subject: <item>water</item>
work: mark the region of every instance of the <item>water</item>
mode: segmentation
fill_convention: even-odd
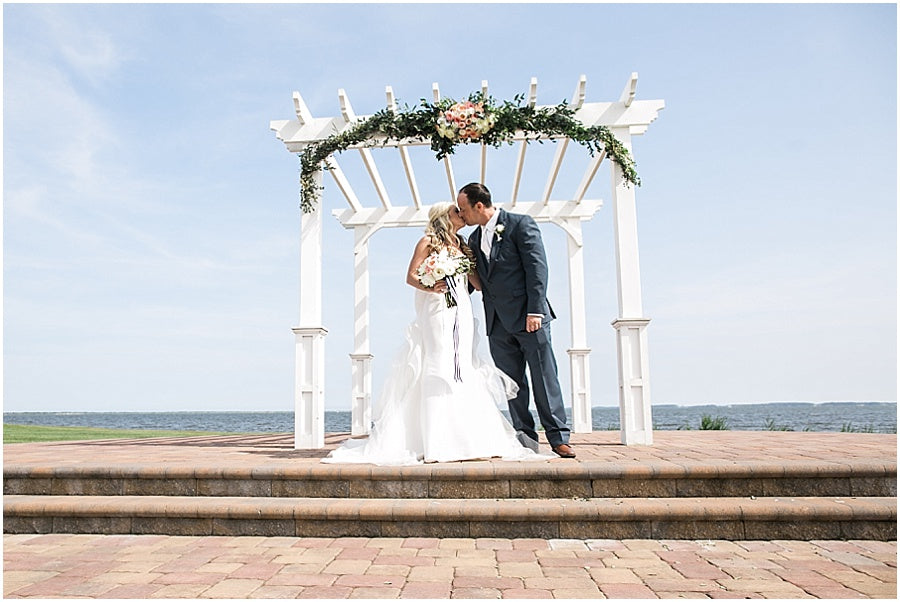
[[[699,430],[702,415],[725,419],[730,430],[785,430],[822,432],[848,430],[881,433],[897,433],[897,404],[880,402],[835,402],[831,403],[774,403],[694,406],[656,405],[652,410],[654,429],[659,430],[674,430],[688,427]],[[25,425],[74,426],[125,429],[186,430],[257,433],[280,433],[293,431],[293,412],[179,412],[4,412],[4,423]],[[596,407],[591,410],[594,430],[619,430],[619,411],[617,407]],[[350,411],[325,411],[325,432],[345,432],[350,430]]]

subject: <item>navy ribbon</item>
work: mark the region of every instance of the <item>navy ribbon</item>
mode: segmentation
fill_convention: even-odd
[[[459,360],[459,323],[458,292],[454,274],[446,278],[449,293],[453,298],[456,309],[454,319],[453,333],[454,351],[454,380],[457,382],[462,382],[460,365]]]

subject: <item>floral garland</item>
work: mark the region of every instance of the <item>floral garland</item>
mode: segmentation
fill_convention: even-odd
[[[634,162],[627,148],[604,126],[586,127],[574,118],[575,111],[565,101],[556,106],[539,108],[523,104],[524,95],[517,95],[513,101],[504,101],[499,107],[494,100],[480,92],[469,96],[468,100],[461,102],[445,99],[433,104],[421,99],[419,107],[396,112],[386,108],[341,132],[310,144],[300,153],[301,167],[301,207],[304,213],[312,212],[322,187],[317,184],[314,176],[328,157],[356,145],[376,146],[392,139],[429,140],[438,160],[452,154],[458,144],[477,142],[496,147],[505,143],[512,144],[516,131],[524,132],[527,141],[531,135],[541,143],[540,136],[565,136],[588,148],[591,155],[602,151],[621,168],[626,182],[640,186]]]

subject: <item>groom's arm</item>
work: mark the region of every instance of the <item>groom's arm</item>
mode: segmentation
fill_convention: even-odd
[[[548,277],[548,271],[546,257],[540,230],[536,222],[529,216],[523,216],[519,227],[520,233],[518,243],[519,252],[524,271],[527,300],[527,313],[531,315],[544,315],[546,303],[546,292]]]

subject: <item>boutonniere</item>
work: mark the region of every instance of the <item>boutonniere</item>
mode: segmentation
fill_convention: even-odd
[[[498,242],[502,240],[502,235],[505,230],[505,228],[504,224],[498,224],[495,229],[495,233],[497,234],[497,240]]]

